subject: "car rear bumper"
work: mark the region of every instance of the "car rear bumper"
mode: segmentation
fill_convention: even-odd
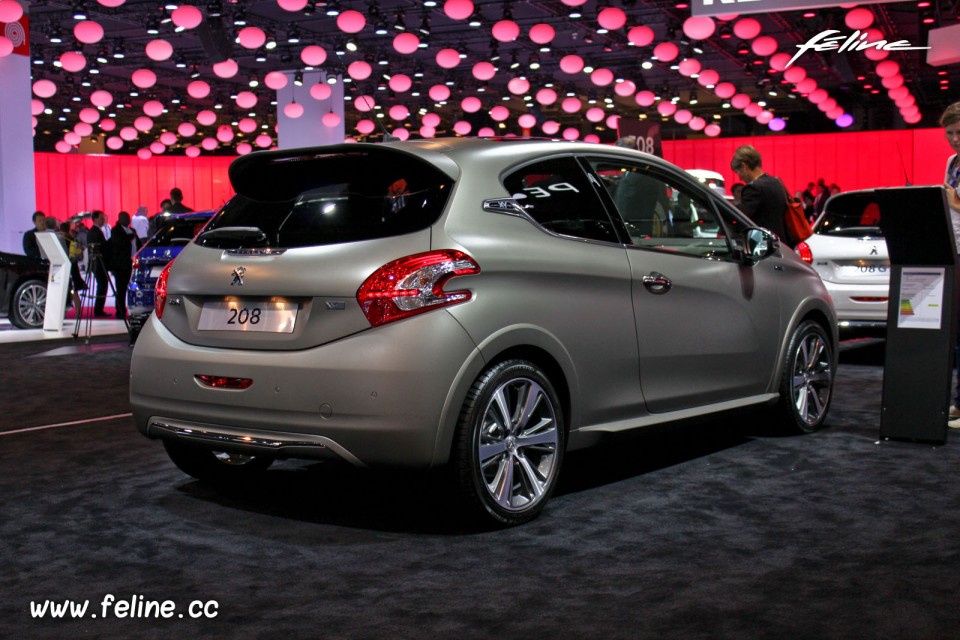
[[[825,281],[824,283],[833,300],[839,325],[846,327],[874,327],[886,325],[888,306],[889,285],[885,283],[877,285],[855,284],[841,284]]]
[[[426,467],[445,462],[464,391],[453,391],[471,383],[480,357],[474,344],[457,321],[445,311],[437,311],[362,332],[312,349],[279,352],[199,347],[182,342],[154,317],[147,322],[138,339],[131,364],[130,397],[137,428],[148,437],[186,440],[213,448],[265,453],[281,457],[323,458],[332,453],[356,465],[380,465]],[[254,384],[243,390],[206,387],[195,378],[198,374],[252,379]]]

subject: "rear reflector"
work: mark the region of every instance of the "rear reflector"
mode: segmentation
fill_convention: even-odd
[[[853,295],[850,299],[855,302],[874,303],[884,303],[888,302],[888,297],[871,297],[861,296],[853,297]]]
[[[204,387],[223,389],[244,390],[252,386],[254,380],[247,378],[240,378],[219,376],[196,374],[195,379]]]

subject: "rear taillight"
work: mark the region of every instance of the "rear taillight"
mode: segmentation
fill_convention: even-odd
[[[154,298],[155,310],[158,319],[162,319],[163,312],[167,296],[167,285],[168,275],[173,263],[172,261],[164,267],[156,282]]]
[[[444,291],[443,287],[451,278],[481,273],[479,265],[467,254],[454,250],[442,250],[407,256],[384,265],[366,279],[357,292],[357,299],[371,326],[378,326],[434,309],[469,301],[473,295],[468,290]]]
[[[132,266],[132,271],[136,272],[140,267],[139,255],[135,255],[133,259]]]
[[[804,263],[812,264],[813,258],[812,252],[809,246],[806,242],[800,242],[794,249]]]

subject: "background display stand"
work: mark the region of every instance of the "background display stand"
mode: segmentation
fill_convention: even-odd
[[[880,433],[881,438],[936,443],[945,443],[947,436],[948,409],[951,404],[953,358],[957,326],[958,292],[956,267],[957,255],[953,229],[944,189],[936,186],[879,189],[872,192],[880,210],[880,225],[885,237],[892,266],[889,300]]]
[[[62,331],[64,322],[66,309],[66,304],[71,284],[71,264],[68,256],[55,232],[36,232],[36,238],[43,257],[50,263],[47,287],[43,330],[48,331]]]

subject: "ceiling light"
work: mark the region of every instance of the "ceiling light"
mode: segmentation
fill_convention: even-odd
[[[85,9],[82,0],[76,0],[72,5],[71,10],[73,19],[80,21],[87,19],[87,14]]]

